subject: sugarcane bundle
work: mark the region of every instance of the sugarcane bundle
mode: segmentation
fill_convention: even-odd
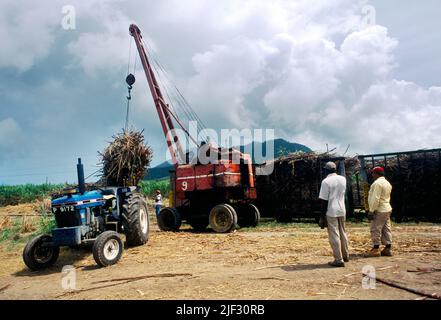
[[[337,157],[337,155],[328,153],[321,154],[312,152],[307,153],[301,152],[297,152],[274,160],[267,164],[274,167],[272,173],[266,176],[257,176],[256,183],[259,204],[266,215],[273,215],[274,213],[282,211],[287,212],[292,216],[307,216],[312,217],[314,212],[320,211],[320,203],[318,198],[321,182],[325,177],[324,166],[325,162],[330,161],[334,161],[339,167],[340,162],[345,160],[345,168],[348,181],[359,163],[357,158],[347,158],[348,162],[344,157]]]
[[[98,152],[101,158],[102,170],[102,178],[108,186],[136,186],[145,175],[146,171],[150,164],[152,156],[152,152],[151,147],[147,145],[144,141],[143,131],[140,132],[131,130],[127,130],[112,137],[113,139],[102,153]]]
[[[364,169],[368,176],[368,180],[371,181],[370,173],[373,167],[378,166],[384,167],[386,177],[392,185],[391,204],[394,209],[395,215],[402,217],[439,218],[441,216],[439,206],[438,200],[441,196],[441,161],[439,151],[422,151],[420,152],[414,152],[392,156],[386,158],[374,159],[373,163],[368,157]]]

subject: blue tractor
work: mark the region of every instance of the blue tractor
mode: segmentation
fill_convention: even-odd
[[[148,240],[149,234],[149,226],[147,206],[142,196],[136,192],[136,187],[107,187],[94,190],[86,191],[83,166],[78,158],[77,172],[79,185],[75,188],[64,190],[63,194],[52,199],[51,209],[55,217],[57,227],[52,230],[50,234],[39,235],[28,242],[23,251],[23,259],[26,265],[32,270],[41,270],[52,266],[56,261],[59,255],[60,247],[79,247],[93,244],[93,256],[98,266],[105,267],[117,263],[123,254],[123,243],[120,234],[125,234],[126,241],[129,246],[137,246],[145,244]]]

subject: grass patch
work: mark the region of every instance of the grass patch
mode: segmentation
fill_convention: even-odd
[[[56,228],[56,222],[54,217],[52,216],[43,216],[39,219],[38,224],[38,230],[37,234],[42,234],[51,232],[52,229]]]
[[[282,223],[278,222],[272,218],[263,217],[257,227],[244,228],[240,228],[240,232],[248,232],[271,231],[271,229],[278,231],[282,231],[290,229],[314,229],[321,230],[317,223],[312,219],[297,219],[294,221],[287,223]],[[438,226],[440,225],[432,222],[407,221],[399,223],[392,221],[393,227],[397,227],[428,226]],[[362,220],[358,219],[347,219],[346,223],[346,227],[363,228],[370,228],[370,222],[366,219]],[[326,229],[323,230],[326,232]]]
[[[139,186],[143,195],[149,197],[147,196],[152,196],[154,195],[156,190],[160,190],[163,197],[167,197],[168,194],[171,189],[170,186],[170,182],[168,178],[164,179],[158,180],[144,180],[139,183]]]
[[[36,200],[41,200],[46,197],[52,193],[59,191],[66,186],[62,184],[43,184],[39,185],[29,184],[24,185],[16,185],[14,186],[0,185],[0,206],[15,205],[19,204],[32,202]]]
[[[9,240],[11,238],[12,230],[10,229],[3,229],[2,231],[1,229],[0,236],[0,242],[4,242],[2,241]]]
[[[55,217],[51,216],[45,216],[43,215],[39,217],[15,217],[12,221],[8,221],[8,223],[0,223],[0,225],[4,225],[0,230],[0,243],[4,243],[8,245],[8,248],[13,249],[17,245],[25,243],[35,236],[42,234],[50,233],[51,230],[56,227]]]
[[[301,229],[317,227],[318,229],[317,223],[316,223],[312,220],[304,219],[306,220],[286,223],[277,222],[277,221],[271,218],[262,218],[258,226],[256,227],[246,228],[242,228],[239,230],[246,232],[260,231],[266,229],[279,229],[277,230],[284,229],[290,229],[294,228]]]

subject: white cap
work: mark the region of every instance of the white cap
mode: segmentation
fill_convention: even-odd
[[[330,161],[331,162],[327,162],[324,168],[328,170],[336,170],[336,168],[337,168],[335,163]]]

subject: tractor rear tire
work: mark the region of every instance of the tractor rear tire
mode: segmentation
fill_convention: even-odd
[[[123,206],[123,226],[126,237],[127,244],[130,246],[139,246],[144,244],[148,241],[149,235],[149,222],[148,215],[147,206],[144,200],[140,194],[134,193],[128,193],[124,199]]]
[[[28,242],[25,247],[23,251],[23,258],[24,262],[28,268],[34,271],[45,269],[50,267],[57,261],[59,254],[60,250],[58,246],[50,247],[42,247],[43,242],[51,242],[53,238],[49,235],[39,235]]]
[[[212,229],[217,233],[226,233],[231,232],[235,230],[237,226],[237,214],[235,210],[231,205],[227,204],[219,204],[214,207],[210,212],[209,218],[209,222]]]
[[[114,231],[106,231],[98,236],[95,241],[93,247],[93,255],[94,259],[98,265],[102,267],[106,267],[117,263],[120,259],[122,255],[123,251],[123,243],[118,233]]]
[[[244,228],[249,227],[256,227],[260,221],[260,212],[258,209],[254,204],[249,203],[241,206],[240,207],[239,215],[238,218],[238,222],[239,226]]]
[[[176,208],[167,207],[162,209],[161,210],[158,217],[158,225],[161,231],[178,231],[181,226],[182,220],[179,212]]]

